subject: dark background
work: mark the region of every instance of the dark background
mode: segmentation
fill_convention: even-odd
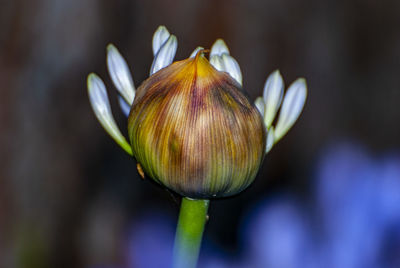
[[[266,77],[275,69],[280,69],[287,86],[299,76],[307,78],[309,93],[303,113],[293,129],[268,155],[254,184],[237,197],[212,202],[206,236],[227,251],[234,252],[238,249],[237,229],[244,210],[261,198],[282,190],[294,191],[306,202],[316,160],[324,147],[337,141],[349,139],[362,143],[374,154],[400,149],[400,2],[396,1],[242,0],[226,1],[216,0],[192,1],[66,0],[0,0],[0,267],[88,267],[99,264],[124,265],[121,240],[128,225],[146,211],[159,209],[176,219],[178,211],[177,197],[151,182],[141,180],[137,174],[135,161],[126,155],[107,135],[98,123],[89,105],[86,90],[87,73],[97,72],[108,86],[114,112],[121,129],[125,129],[125,121],[117,106],[111,81],[106,71],[105,48],[110,42],[116,45],[129,64],[136,87],[147,77],[152,60],[151,38],[158,25],[165,25],[178,39],[177,59],[184,59],[198,45],[209,48],[217,38],[223,38],[241,66],[245,87],[252,100],[261,95]]]

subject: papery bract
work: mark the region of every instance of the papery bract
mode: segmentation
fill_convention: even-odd
[[[134,156],[147,174],[155,180],[178,193],[191,198],[206,198],[228,196],[238,193],[247,187],[254,179],[265,154],[266,138],[266,132],[262,117],[256,108],[243,93],[240,84],[225,72],[217,71],[208,61],[200,50],[196,57],[176,62],[157,72],[149,78],[137,89],[136,96],[128,120],[128,132]]]

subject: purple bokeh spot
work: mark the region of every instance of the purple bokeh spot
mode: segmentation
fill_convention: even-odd
[[[244,242],[246,246],[247,259],[248,267],[276,267],[284,268],[307,267],[307,254],[309,251],[311,237],[309,235],[308,225],[305,220],[303,212],[299,206],[290,198],[286,198],[267,200],[260,204],[249,214],[247,218],[249,222],[245,228],[244,233]]]
[[[169,267],[172,262],[172,253],[174,238],[175,228],[173,220],[164,214],[153,210],[152,212],[139,218],[141,219],[134,222],[128,235],[127,252],[127,262],[129,268],[140,268],[144,267],[149,268]]]
[[[241,238],[237,254],[228,254],[216,244],[212,244],[205,235],[200,257],[199,268],[265,268],[295,268],[299,267],[316,268],[322,267],[331,268],[363,268],[400,267],[400,154],[391,154],[380,158],[372,155],[362,146],[349,143],[340,143],[329,147],[323,151],[317,164],[315,180],[311,180],[310,202],[297,198],[295,194],[276,194],[265,199],[258,201],[253,209],[246,213],[240,231]],[[170,267],[175,229],[175,220],[160,212],[154,211],[134,221],[127,237],[127,268],[137,268]]]

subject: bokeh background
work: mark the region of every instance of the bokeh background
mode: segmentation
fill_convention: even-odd
[[[168,267],[179,203],[177,196],[138,176],[135,164],[105,133],[96,120],[88,101],[86,90],[86,75],[93,71],[99,74],[107,85],[116,117],[121,129],[125,129],[124,115],[118,109],[112,84],[106,70],[105,47],[112,41],[128,61],[137,87],[147,77],[152,60],[151,39],[156,28],[162,24],[178,37],[177,60],[187,57],[196,46],[210,47],[216,38],[223,37],[242,69],[245,87],[252,100],[261,95],[266,76],[279,68],[287,86],[299,76],[307,78],[309,94],[303,114],[292,130],[268,155],[254,184],[239,196],[212,202],[199,267],[400,267],[400,1],[244,0],[135,1],[131,0],[0,0],[0,267],[80,267],[99,268]]]

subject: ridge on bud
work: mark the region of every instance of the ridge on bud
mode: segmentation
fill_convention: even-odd
[[[240,192],[249,186],[253,181],[265,155],[266,139],[266,132],[262,116],[245,95],[239,83],[227,73],[216,70],[205,57],[203,51],[199,51],[195,56],[172,64],[156,72],[146,80],[142,84],[138,89],[128,118],[128,132],[133,154],[147,175],[159,183],[186,197],[195,198],[205,198],[229,196]]]

